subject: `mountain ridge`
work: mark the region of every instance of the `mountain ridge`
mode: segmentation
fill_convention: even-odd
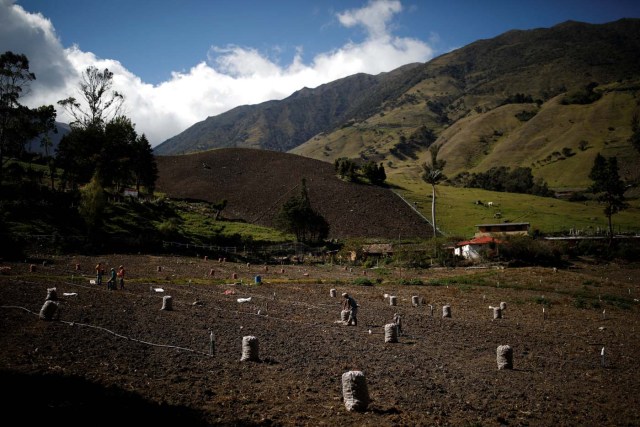
[[[595,150],[608,150],[611,154],[630,158],[630,165],[639,155],[623,143],[631,135],[631,120],[639,109],[634,100],[640,86],[640,19],[626,18],[606,24],[589,24],[576,21],[566,21],[550,28],[508,31],[491,39],[483,39],[437,57],[424,64],[408,64],[395,70],[373,76],[360,73],[310,89],[305,87],[282,100],[240,107],[198,123],[156,147],[155,153],[159,155],[187,153],[220,147],[247,147],[289,152],[329,162],[345,157],[384,162],[390,179],[419,179],[420,164],[428,158],[427,148],[434,143],[442,146],[441,155],[447,162],[446,174],[454,175],[464,171],[482,171],[498,163],[511,167],[533,167],[534,175],[548,179],[557,187],[583,185]],[[590,124],[585,118],[614,98],[622,118],[596,129],[591,126],[574,127],[566,135],[559,131],[566,121],[575,120],[575,105],[558,109],[559,96],[578,90],[594,81],[603,99],[582,107],[582,124]],[[554,110],[557,118],[549,127],[549,132],[537,130],[537,137],[547,145],[523,156],[511,156],[516,151],[498,150],[499,158],[491,149],[509,139],[515,150],[529,142],[524,140],[537,120],[514,120],[505,116],[500,120],[494,110],[510,108],[510,113],[534,117],[541,112]],[[587,156],[575,156],[572,161],[580,161],[578,178],[566,180],[551,168],[539,165],[550,154],[569,148],[575,152],[584,139],[592,149]],[[530,103],[506,102],[519,94],[532,98]],[[455,125],[461,128],[457,134],[450,131]],[[507,130],[506,120],[512,123]]]

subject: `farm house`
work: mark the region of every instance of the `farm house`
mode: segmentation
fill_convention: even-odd
[[[479,259],[483,256],[490,256],[497,252],[497,245],[502,242],[490,236],[481,236],[470,240],[457,243],[454,251],[454,255],[462,257],[466,259],[475,260]]]

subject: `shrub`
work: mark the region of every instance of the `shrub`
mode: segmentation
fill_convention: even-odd
[[[164,238],[176,238],[179,234],[180,229],[179,224],[180,220],[175,217],[166,220],[158,225],[157,228],[158,230]]]
[[[416,279],[401,279],[399,283],[400,285],[415,286],[423,286],[424,284],[424,282],[420,279]]]
[[[538,112],[532,111],[526,111],[524,110],[514,115],[519,121],[524,122],[528,121],[534,117],[537,113]]]
[[[374,284],[373,283],[370,279],[363,277],[358,278],[354,279],[353,283],[354,285],[363,286],[371,286]]]
[[[552,267],[550,266],[560,267],[564,265],[561,251],[551,242],[547,242],[533,239],[527,236],[510,237],[505,244],[500,245],[499,250],[500,258],[514,265],[532,266],[534,265]]]
[[[578,89],[567,93],[562,99],[561,104],[565,105],[576,104],[590,104],[600,99],[602,94],[598,92],[594,92],[594,89],[599,85],[596,83],[591,83],[583,88]]]
[[[538,296],[540,297],[536,297],[535,302],[546,307],[550,307],[551,305],[551,301],[547,299],[543,296]]]
[[[428,251],[428,247],[424,250],[416,251],[398,251],[394,253],[393,258],[394,263],[403,266],[411,268],[429,268],[431,264],[431,255]]]
[[[573,302],[574,307],[578,308],[579,309],[583,309],[587,307],[587,304],[585,300],[582,296],[579,296],[575,298]]]

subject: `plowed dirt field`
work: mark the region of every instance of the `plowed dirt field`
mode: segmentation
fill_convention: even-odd
[[[582,265],[566,270],[535,268],[438,269],[412,270],[385,268],[366,270],[336,265],[308,266],[256,266],[200,258],[114,255],[97,257],[69,256],[1,266],[10,267],[0,278],[0,365],[3,391],[2,412],[6,419],[20,419],[20,424],[93,425],[281,425],[285,426],[510,425],[640,425],[639,314],[640,277],[636,268],[613,265],[602,266]],[[365,412],[348,412],[343,402],[341,376],[352,369],[364,372],[371,402]],[[112,290],[90,283],[97,260],[109,268],[123,264],[128,271],[124,289]],[[360,304],[358,327],[340,324],[341,292],[350,292]],[[38,315],[50,288],[56,287],[60,312],[53,321],[41,320]],[[258,337],[260,361],[240,361],[244,336]],[[497,370],[496,347],[507,344],[513,348],[513,370]],[[397,343],[385,343],[384,328],[398,312],[404,324]],[[503,319],[494,319],[489,306],[507,303]],[[432,281],[430,286],[399,285],[402,278]],[[352,281],[360,276],[372,279],[374,286],[355,286]],[[172,296],[173,310],[161,310],[164,296]],[[451,305],[452,318],[442,318],[442,305]],[[384,295],[396,296],[396,307]],[[412,305],[412,296],[419,297],[420,305]],[[338,298],[330,297],[330,289],[336,289]]]

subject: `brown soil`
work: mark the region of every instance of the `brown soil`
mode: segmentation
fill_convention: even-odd
[[[431,236],[430,225],[389,189],[363,184],[348,183],[337,178],[332,164],[291,154],[253,149],[219,149],[190,155],[157,157],[159,172],[157,190],[172,198],[196,199],[215,203],[224,200],[229,201],[222,217],[268,226],[274,226],[274,219],[281,207],[290,197],[300,195],[301,181],[305,177],[309,196],[313,209],[319,212],[330,224],[330,238],[365,237],[388,238],[422,238]]]
[[[12,264],[8,275],[0,275],[0,364],[3,390],[2,411],[5,419],[20,419],[24,425],[51,421],[65,425],[111,425],[143,422],[147,425],[365,425],[374,426],[421,425],[640,425],[640,385],[636,359],[640,351],[638,298],[640,280],[636,270],[621,266],[590,266],[558,271],[543,268],[493,269],[366,270],[366,277],[383,282],[374,286],[352,286],[353,279],[365,275],[362,269],[338,266],[255,266],[194,258],[114,255],[97,258],[56,256],[30,273],[28,263]],[[364,413],[347,412],[342,399],[341,374],[350,370],[364,371],[372,401]],[[100,259],[108,267],[124,264],[129,271],[125,290],[110,291],[89,283],[91,267]],[[329,297],[331,288],[351,293],[360,304],[359,325],[351,328],[338,323],[341,299]],[[37,316],[50,287],[57,287],[61,312],[58,321],[42,321]],[[432,286],[398,286],[399,278],[435,279],[453,277],[468,284]],[[398,343],[384,343],[384,327],[397,312],[403,317],[403,332]],[[258,337],[260,362],[240,361],[243,336]],[[497,370],[496,348],[504,343],[514,347],[514,370]],[[504,319],[494,320],[489,305],[508,304]],[[163,295],[172,295],[174,311],[161,310]],[[411,306],[415,294],[434,306],[433,318],[427,305]],[[452,319],[440,318],[443,304],[452,305]],[[215,336],[215,356],[210,356],[210,330]],[[384,293],[397,296],[398,306],[391,306]],[[601,349],[605,347],[605,367],[601,366]],[[548,301],[544,321],[541,302]],[[251,302],[237,303],[237,298],[250,298]],[[263,283],[253,283],[259,274]]]

